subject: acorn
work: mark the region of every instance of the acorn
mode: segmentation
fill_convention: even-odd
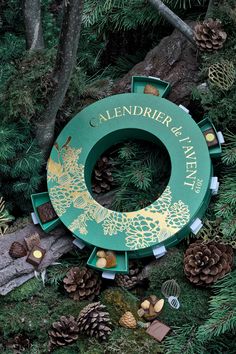
[[[107,262],[105,258],[99,258],[96,263],[96,266],[99,268],[105,268],[107,264]]]
[[[154,311],[157,313],[161,312],[162,309],[164,305],[164,299],[159,299],[161,300],[158,300],[154,306]]]
[[[23,257],[27,255],[27,251],[25,247],[21,243],[17,242],[13,242],[9,250],[9,255],[13,258],[19,258]]]
[[[115,253],[111,251],[107,251],[106,254],[106,268],[109,268],[116,267],[117,263],[116,261],[116,257]]]
[[[161,95],[160,94],[159,91],[155,86],[148,84],[144,87],[144,93],[147,94],[151,94],[157,96]]]
[[[102,258],[106,258],[106,254],[104,250],[100,250],[96,253],[97,257]]]
[[[148,310],[150,306],[150,301],[146,300],[141,303],[141,308],[144,310]]]

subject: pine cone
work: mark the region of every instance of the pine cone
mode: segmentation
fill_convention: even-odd
[[[77,340],[79,331],[78,325],[76,319],[72,316],[61,316],[59,321],[53,323],[52,326],[53,330],[49,332],[49,348],[51,348],[59,346],[64,346],[69,344]]]
[[[222,28],[221,21],[217,19],[218,20],[214,20],[210,18],[201,23],[197,24],[194,29],[194,38],[198,47],[201,51],[207,51],[209,52],[218,50],[222,48],[225,41],[227,37],[227,35]]]
[[[111,169],[111,164],[108,158],[104,156],[98,160],[94,169],[92,179],[92,190],[97,194],[103,193],[108,191],[110,190],[113,183],[113,179]]]
[[[137,262],[133,262],[130,262],[129,269],[129,274],[117,274],[115,280],[117,285],[121,287],[123,287],[127,289],[130,289],[136,286],[141,281],[138,275],[139,275],[141,271],[141,267],[138,266]]]
[[[95,296],[99,294],[101,285],[101,280],[99,276],[96,272],[91,269],[86,268],[72,267],[67,273],[65,278],[63,279],[64,287],[66,290],[74,300],[82,300],[87,299],[91,301],[95,298]]]
[[[9,250],[9,255],[13,258],[19,258],[23,257],[27,255],[27,251],[25,247],[21,243],[17,242],[13,242]]]
[[[185,254],[184,259],[184,270],[186,275],[190,281],[196,285],[209,285],[215,282],[219,279],[223,277],[226,273],[230,272],[233,264],[233,251],[232,247],[217,243],[213,241],[206,244],[199,240],[194,243],[190,245]]]
[[[12,349],[12,352],[15,354],[19,354],[27,350],[31,347],[31,343],[29,338],[26,335],[22,334],[18,334],[20,335],[16,335],[13,339],[9,340],[6,344],[6,346],[8,349]]]
[[[137,326],[137,322],[135,318],[131,312],[128,311],[123,314],[125,315],[122,315],[119,321],[119,324],[124,327],[127,328],[136,328]]]
[[[111,323],[109,313],[103,311],[107,308],[99,302],[95,302],[88,305],[80,312],[78,319],[78,324],[80,332],[99,339],[106,340],[108,336],[111,332],[112,331],[111,327]]]

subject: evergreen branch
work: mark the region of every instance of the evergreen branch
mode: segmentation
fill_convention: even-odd
[[[173,331],[174,331],[173,336],[169,337],[167,337],[165,341],[165,345],[166,349],[167,349],[166,354],[197,354],[195,353],[202,354],[207,354],[204,350],[204,348],[201,344],[196,338],[197,327],[196,326],[188,325],[183,325],[185,326],[174,328]]]
[[[236,290],[236,270],[221,280],[220,282],[214,285],[216,295],[211,298],[210,303],[210,317],[204,324],[200,326],[197,333],[197,337],[201,342],[205,342],[217,337],[227,332],[236,332],[236,296],[235,298]]]
[[[62,263],[64,264],[59,264],[54,266],[50,266],[47,271],[48,278],[48,282],[52,285],[56,285],[57,286],[63,279],[66,275],[71,266],[71,265],[69,262],[68,264]]]
[[[221,227],[222,231],[225,236],[226,240],[231,239],[236,244],[236,238],[235,234],[236,230],[236,182],[235,184],[236,176],[236,135],[230,132],[225,133],[226,143],[224,147],[222,156],[222,160],[225,165],[230,167],[225,169],[222,182],[220,188],[219,196],[218,200],[215,205],[215,211],[217,216],[222,217],[222,222]]]
[[[68,271],[72,266],[75,267],[80,267],[85,266],[88,256],[87,252],[83,253],[79,252],[75,252],[74,254],[71,254],[71,258],[69,255],[67,258],[61,260],[59,264],[54,265],[50,266],[47,270],[48,280],[49,283],[57,286],[63,279]]]
[[[198,3],[199,6],[203,6],[208,1],[206,0],[198,0],[194,1],[190,0],[181,0],[177,1],[171,0],[166,0],[162,2],[166,3],[169,6],[171,6],[175,8],[178,7],[184,9],[190,8],[197,3]]]
[[[224,134],[226,141],[226,143],[223,148],[222,159],[223,163],[228,166],[236,166],[236,135],[230,132],[228,132]]]
[[[183,21],[173,12],[160,0],[149,0],[150,3],[160,12],[162,16],[176,28],[196,47],[196,43],[194,39],[193,32],[192,28],[189,26]]]
[[[119,30],[126,30],[137,29],[138,26],[142,26],[149,25],[154,26],[160,23],[162,17],[152,9],[152,6],[149,6],[145,0],[107,0],[103,1],[95,0],[86,0],[84,8],[84,12],[82,21],[85,28],[96,27],[98,33],[106,33],[110,27]],[[202,6],[206,4],[206,0],[164,0],[163,3],[167,5],[172,9],[188,9],[194,6],[198,5]]]
[[[157,199],[164,189],[168,180],[170,168],[169,158],[163,148],[154,144],[141,141],[130,141],[124,143],[111,152],[113,170],[112,175],[116,184],[116,189],[114,199],[112,206],[113,210],[126,211],[132,211],[142,209]]]
[[[229,176],[227,175],[224,176],[224,179],[220,188],[219,198],[215,205],[216,216],[222,217],[222,226],[221,224],[223,234],[227,236],[231,236],[235,234],[236,228],[236,186],[235,182],[236,176],[236,171],[231,172]],[[236,239],[235,235],[234,238]]]

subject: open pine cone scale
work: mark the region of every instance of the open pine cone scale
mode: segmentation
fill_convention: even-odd
[[[141,275],[142,267],[135,261],[131,261],[129,265],[129,273],[127,274],[117,274],[115,280],[117,285],[121,287],[123,287],[127,289],[131,289],[137,285],[142,282]]]
[[[106,307],[99,302],[95,302],[97,303],[92,303],[88,305],[81,311],[79,316],[78,319],[78,325],[81,333],[85,333],[89,336],[91,336],[95,337],[99,339],[107,339],[107,337],[111,332],[111,322],[110,317],[108,312],[102,311],[106,309]]]
[[[75,300],[82,300],[86,299],[93,300],[95,296],[99,294],[101,285],[101,280],[98,274],[94,271],[85,267],[81,268],[77,267],[72,267],[67,273],[65,278],[63,279],[64,287],[71,297]]]
[[[79,329],[78,327],[77,320],[72,316],[61,316],[60,319],[52,324],[52,329],[49,333],[50,341],[50,347],[57,347],[64,346],[73,342],[77,340],[78,338]]]
[[[216,243],[217,242],[211,242],[207,244],[203,244],[201,241],[197,241],[189,246],[185,254],[184,261],[184,269],[185,273],[191,282],[197,285],[207,285],[213,283],[224,276],[224,275],[230,271],[233,263],[233,251],[231,247]]]
[[[221,21],[217,19],[215,20],[214,20],[210,18],[200,23],[199,23],[195,26],[194,31],[194,36],[196,43],[198,47],[201,51],[213,51],[221,49],[227,37],[227,33],[223,30]]]

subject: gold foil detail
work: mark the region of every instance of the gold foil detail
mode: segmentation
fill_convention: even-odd
[[[33,252],[33,256],[38,259],[42,258],[42,252],[38,250],[36,250]]]
[[[63,147],[57,149],[58,156],[62,169],[58,166],[59,162],[51,160],[48,166],[48,179],[53,185],[50,189],[50,198],[54,208],[59,217],[66,213],[71,207],[80,209],[81,213],[67,226],[74,233],[78,232],[82,235],[88,235],[88,223],[93,222],[101,224],[104,234],[108,237],[117,235],[121,232],[125,233],[125,246],[131,250],[136,250],[149,247],[172,236],[190,221],[190,214],[188,206],[181,200],[172,203],[172,191],[168,185],[163,193],[154,203],[143,209],[133,212],[122,213],[109,210],[103,207],[94,200],[88,190],[84,178],[84,165],[79,163],[81,148],[71,148],[68,143],[65,149]]]
[[[211,142],[215,140],[215,135],[212,133],[208,133],[206,136],[206,140],[209,142]]]

